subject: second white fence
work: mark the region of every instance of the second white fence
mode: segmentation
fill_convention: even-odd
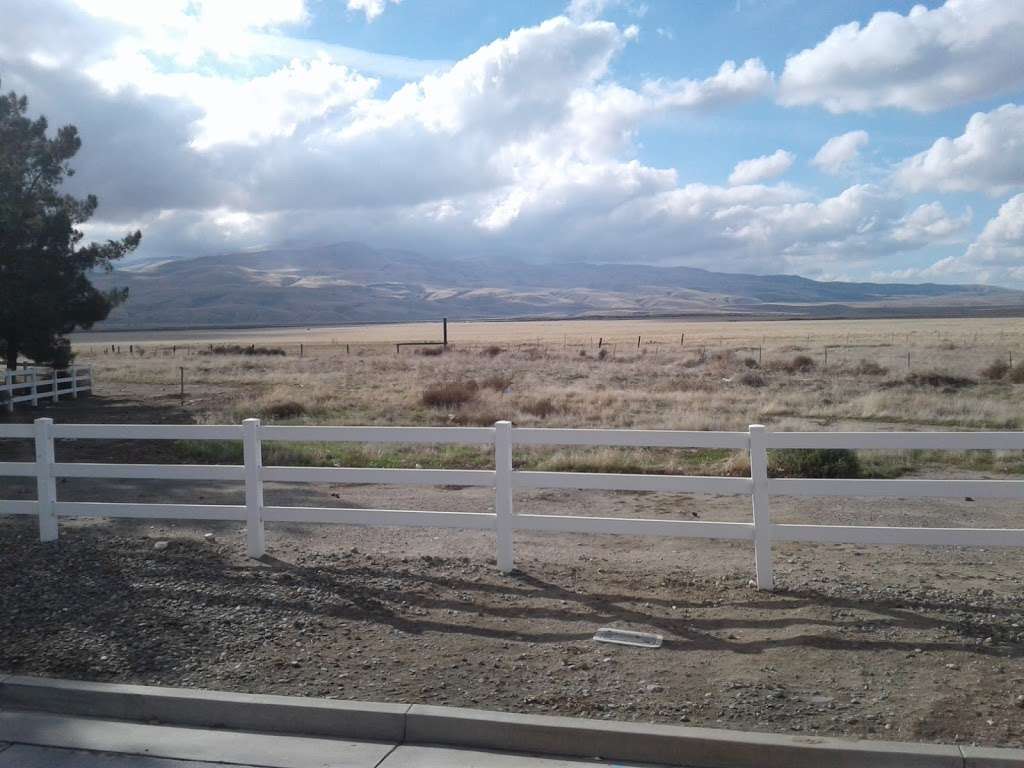
[[[77,399],[80,393],[90,392],[92,388],[92,372],[90,366],[72,366],[64,370],[56,370],[51,368],[29,367],[12,370],[4,370],[0,390],[0,406],[12,413],[16,404],[27,403],[34,407],[42,401],[58,402],[62,395]]]
[[[869,544],[1024,547],[1024,529],[940,528],[779,524],[771,521],[771,496],[856,496],[918,498],[995,498],[1024,500],[1024,480],[933,480],[786,479],[768,478],[768,450],[830,448],[873,449],[1024,450],[1024,432],[920,433],[774,433],[754,424],[745,432],[715,432],[517,428],[505,421],[490,427],[363,427],[262,425],[257,419],[221,426],[111,425],[55,425],[51,419],[38,419],[32,424],[0,425],[0,437],[35,440],[35,462],[0,462],[0,476],[36,478],[36,500],[0,500],[0,514],[37,515],[42,541],[57,540],[59,517],[153,518],[245,521],[249,554],[257,558],[265,553],[264,522],[344,523],[362,525],[479,529],[495,531],[498,569],[508,573],[514,566],[514,533],[521,530],[575,533],[641,535],[746,540],[753,542],[757,587],[770,590],[773,586],[772,543],[790,541]],[[753,513],[749,522],[728,522],[526,514],[514,511],[515,490],[543,488],[673,492],[749,496]],[[724,477],[604,473],[517,471],[513,465],[513,448],[544,445],[728,449],[749,451],[750,477]],[[393,469],[263,466],[263,441],[308,442],[471,444],[494,446],[494,470]],[[266,482],[365,483],[423,486],[446,485],[494,488],[494,512],[470,512],[266,506],[262,490]],[[55,461],[54,441],[58,439],[169,440],[242,441],[242,465],[196,465],[65,463]],[[122,503],[59,501],[55,480],[68,477],[219,481],[244,483],[244,505]]]

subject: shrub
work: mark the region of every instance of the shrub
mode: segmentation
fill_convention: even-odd
[[[990,380],[1001,380],[1010,372],[1011,368],[1007,361],[1001,359],[997,359],[980,371],[981,377]]]
[[[605,360],[608,355],[608,350],[602,347],[597,354],[597,358],[600,360]]]
[[[912,386],[940,388],[946,391],[953,391],[975,385],[975,381],[969,378],[954,376],[935,371],[928,372],[915,372],[906,376],[905,383]]]
[[[422,394],[421,399],[424,405],[433,407],[450,408],[457,407],[472,401],[477,397],[478,385],[475,380],[444,382],[432,385],[426,388]]]
[[[480,387],[493,390],[497,392],[503,392],[512,386],[513,380],[511,376],[504,374],[495,374],[484,378],[480,383]]]
[[[789,372],[799,372],[803,373],[813,370],[816,366],[815,361],[810,357],[806,355],[797,355],[788,363],[786,367]]]
[[[888,373],[888,369],[871,360],[866,359],[862,359],[857,365],[853,372],[859,375],[867,375],[869,376],[884,375]]]
[[[557,412],[558,408],[551,398],[536,398],[521,405],[521,410],[531,415],[541,418],[545,418]]]
[[[426,346],[419,349],[418,354],[425,356],[439,356],[443,354],[444,350],[443,346]]]
[[[1019,384],[1024,383],[1024,363],[1019,363],[1009,371],[1008,377],[1010,382]]]
[[[580,351],[579,349],[579,356],[584,358],[588,357],[588,353],[585,349],[581,349]]]
[[[259,410],[260,415],[270,418],[281,419],[295,418],[306,413],[307,409],[305,404],[296,400],[290,399],[273,400],[260,405]]]
[[[749,369],[755,369],[760,368],[760,363],[752,357],[746,357],[742,362],[745,367]]]
[[[502,348],[496,345],[492,345],[487,347],[483,349],[483,354],[492,358],[497,356],[503,352]]]
[[[861,473],[860,462],[855,452],[847,449],[783,449],[769,451],[769,475],[775,477],[834,478],[858,478]]]
[[[758,388],[766,386],[766,380],[761,374],[754,372],[746,372],[739,378],[739,383],[746,386]]]

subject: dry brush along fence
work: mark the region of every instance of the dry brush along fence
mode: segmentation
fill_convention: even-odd
[[[943,546],[1024,547],[1024,529],[998,529],[778,524],[771,521],[772,496],[801,497],[999,498],[1024,500],[1024,480],[836,479],[768,478],[768,449],[844,449],[1024,450],[1024,432],[771,432],[756,424],[741,432],[518,428],[505,420],[490,427],[379,427],[262,425],[258,419],[247,419],[240,425],[59,425],[44,417],[31,424],[0,425],[0,438],[35,440],[35,462],[0,462],[0,476],[35,477],[37,500],[0,500],[0,514],[37,516],[42,541],[57,540],[59,517],[190,519],[242,521],[247,525],[247,553],[256,558],[265,553],[264,522],[297,522],[494,530],[498,568],[505,573],[514,569],[514,532],[535,531],[745,540],[753,542],[756,582],[759,589],[773,588],[772,546],[774,542],[809,542]],[[514,512],[516,489],[582,489],[695,493],[750,496],[753,510],[750,523],[524,514]],[[570,472],[518,471],[513,468],[513,447],[543,445],[729,449],[749,451],[750,477],[721,477]],[[494,446],[494,470],[398,469],[262,466],[263,441],[379,443],[469,444]],[[265,506],[262,485],[267,482],[353,483],[423,486],[452,485],[494,488],[494,512],[472,512]],[[199,465],[68,463],[55,462],[55,439],[242,441],[242,465]],[[240,505],[77,502],[57,500],[57,478],[89,478],[234,481],[244,484],[245,503]]]

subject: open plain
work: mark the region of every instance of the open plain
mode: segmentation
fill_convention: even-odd
[[[756,592],[748,543],[554,534],[517,534],[517,572],[503,577],[494,566],[494,537],[484,532],[268,524],[268,558],[248,560],[239,523],[65,522],[58,546],[39,545],[32,520],[0,521],[0,613],[5,623],[0,670],[45,675],[361,699],[438,703],[520,711],[884,738],[1006,745],[1024,745],[1024,581],[1019,550],[789,544],[775,546],[777,591]],[[289,424],[480,425],[508,418],[518,425],[730,430],[761,422],[776,430],[1020,430],[1024,424],[1024,320],[690,323],[663,321],[449,324],[450,349],[394,344],[440,339],[440,325],[102,335],[79,338],[79,362],[94,365],[95,395],[3,417],[25,422],[44,414],[62,422],[145,423],[234,423],[249,416]],[[773,518],[780,522],[1022,528],[1018,500],[773,499]],[[1014,453],[902,451],[837,457],[774,455],[772,472],[796,476],[998,478],[1024,473],[1024,457]],[[678,494],[557,490],[516,492],[518,512],[738,521],[750,518],[749,499]],[[713,450],[545,449],[516,451],[516,468],[733,475],[748,473],[745,454]],[[479,511],[493,507],[493,491],[477,488],[267,484],[268,503]],[[494,465],[490,451],[469,447],[267,444],[265,464],[343,466],[480,468]],[[239,504],[241,489],[235,483],[67,479],[58,486],[60,499]],[[239,445],[61,440],[59,461],[233,463],[241,454]],[[666,642],[658,651],[598,645],[590,637],[602,625],[659,632]],[[30,443],[0,440],[0,460],[29,459]],[[35,485],[5,477],[4,498],[34,498]]]

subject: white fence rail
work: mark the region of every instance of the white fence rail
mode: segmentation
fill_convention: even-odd
[[[537,531],[730,539],[753,541],[757,587],[772,589],[772,543],[783,541],[873,544],[1024,547],[1024,529],[937,528],[777,524],[770,521],[772,496],[851,496],[925,498],[965,496],[1024,500],[1024,480],[919,480],[779,479],[767,477],[769,448],[970,449],[1024,450],[1024,432],[944,433],[773,433],[756,424],[744,432],[706,432],[515,428],[507,421],[488,428],[264,426],[255,418],[236,426],[58,425],[43,417],[32,424],[0,425],[0,438],[30,439],[35,441],[35,462],[0,462],[0,476],[36,478],[37,500],[0,500],[0,514],[37,516],[42,541],[57,540],[59,517],[153,518],[245,521],[249,555],[259,558],[265,551],[264,523],[270,521],[478,529],[495,531],[498,567],[506,572],[514,568],[514,532]],[[719,448],[749,451],[751,471],[750,478],[522,471],[512,467],[515,445],[648,446],[678,448]],[[752,507],[751,522],[728,522],[520,514],[513,509],[516,489],[561,488],[696,493],[750,496]],[[264,441],[411,443],[462,443],[493,446],[496,467],[492,470],[388,469],[262,466],[262,445]],[[262,495],[265,482],[478,486],[495,489],[494,511],[466,512],[266,506]],[[57,439],[221,440],[242,441],[242,465],[185,465],[73,463],[56,462],[54,446]],[[56,492],[57,477],[228,481],[244,484],[244,505],[117,503],[59,501]]]
[[[74,399],[78,399],[79,394],[92,391],[92,372],[90,366],[72,366],[64,370],[45,368],[26,367],[15,370],[4,370],[2,382],[0,386],[0,406],[12,413],[17,403],[29,403],[34,407],[38,405],[40,400],[58,402],[61,396],[69,396]]]

